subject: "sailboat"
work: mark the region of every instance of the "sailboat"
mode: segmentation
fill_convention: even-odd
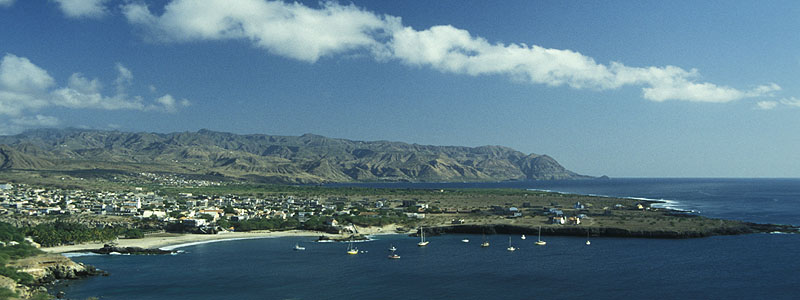
[[[526,239],[526,236],[523,234],[522,233],[521,239],[524,240]]]
[[[487,241],[484,233],[483,238],[483,242],[481,243],[481,247],[489,247],[490,243],[489,245],[488,239]]]
[[[395,246],[394,248],[394,246],[390,244],[389,252],[390,251],[392,251],[393,252],[397,250]]]
[[[539,226],[538,241],[534,243],[537,245],[541,245],[540,246],[546,245],[546,242],[541,240],[541,226]]]
[[[509,247],[507,249],[508,251],[512,251],[512,252],[516,250],[516,248],[511,245],[511,237],[509,237]]]
[[[424,229],[422,228],[420,228],[420,238],[421,238],[420,242],[417,243],[417,245],[421,247],[426,246],[429,244],[429,241],[425,241],[424,234]]]
[[[399,259],[400,257],[399,255],[395,253],[396,249],[396,248],[392,246],[390,249],[391,250],[391,254],[387,257],[390,259]]]
[[[589,239],[589,235],[590,233],[587,229],[587,238],[586,245],[591,245],[591,243]]]
[[[353,246],[352,237],[349,242],[348,247],[347,254],[351,255],[355,255],[359,253],[358,249],[357,248]]]

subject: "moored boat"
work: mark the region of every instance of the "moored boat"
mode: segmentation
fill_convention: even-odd
[[[546,242],[541,240],[541,226],[539,226],[538,241],[534,243],[537,245],[541,245],[540,246],[546,245]]]
[[[508,246],[507,250],[512,252],[516,250],[516,248],[512,246],[511,241],[511,237],[509,237],[509,248]]]
[[[348,245],[348,247],[347,254],[351,255],[355,255],[359,253],[358,249],[354,246],[352,240],[351,240]]]
[[[417,245],[421,247],[426,246],[429,244],[429,241],[426,241],[424,237],[424,229],[422,228],[420,228],[420,242],[417,243]]]

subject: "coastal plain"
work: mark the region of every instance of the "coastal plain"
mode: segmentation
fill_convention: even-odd
[[[357,224],[355,232],[344,230],[336,232],[286,228],[281,230],[224,231],[214,234],[199,234],[160,232],[147,234],[142,238],[129,239],[119,238],[112,241],[103,241],[41,248],[47,253],[77,252],[98,249],[109,243],[121,247],[160,248],[174,248],[178,245],[233,239],[267,238],[291,236],[327,237],[335,239],[345,239],[352,235],[395,234],[414,234],[421,227],[433,234],[449,233],[500,234],[512,233],[535,235],[541,227],[543,235],[605,236],[659,238],[686,238],[774,231],[778,225],[762,225],[732,220],[714,219],[663,207],[664,202],[511,189],[388,189],[366,188],[332,188],[313,186],[280,188],[273,186],[263,188],[227,186],[196,189],[191,191],[212,194],[228,193],[250,196],[270,197],[291,195],[299,199],[324,199],[322,203],[341,205],[351,215],[372,219],[381,219],[380,210],[402,211],[408,216],[395,223],[381,225]],[[333,220],[344,217],[341,213],[331,213],[326,218]],[[187,191],[183,189],[168,189],[167,194],[177,194]],[[374,207],[375,202],[381,202],[384,208],[380,209]]]

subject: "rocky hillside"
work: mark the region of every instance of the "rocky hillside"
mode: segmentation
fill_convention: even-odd
[[[370,181],[484,181],[574,179],[591,178],[571,172],[547,155],[527,154],[502,146],[465,147],[451,146],[433,146],[381,141],[368,142],[329,138],[311,134],[299,136],[241,135],[205,130],[167,134],[69,129],[40,129],[12,136],[0,136],[0,169],[45,170],[113,170],[127,172],[163,172],[179,174],[210,175],[265,182],[303,183]]]

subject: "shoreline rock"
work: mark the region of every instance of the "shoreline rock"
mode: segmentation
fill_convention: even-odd
[[[75,262],[65,256],[58,254],[43,254],[12,261],[9,265],[16,267],[20,271],[31,275],[34,279],[34,283],[29,285],[16,284],[13,290],[19,293],[23,298],[29,297],[35,293],[40,292],[48,293],[47,286],[62,280],[69,280],[80,279],[92,276],[101,275],[107,275],[107,272],[98,269],[93,266]]]
[[[98,254],[124,254],[147,255],[156,255],[171,254],[175,253],[174,251],[158,249],[159,248],[152,248],[130,247],[121,247],[105,244],[102,248],[94,250],[90,250],[90,252]]]

